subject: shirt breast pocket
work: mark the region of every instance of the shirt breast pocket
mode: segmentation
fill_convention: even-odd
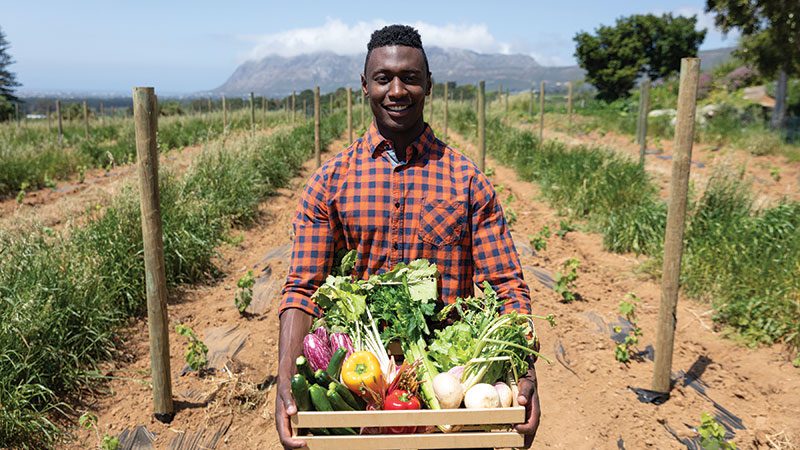
[[[422,241],[435,246],[445,246],[460,242],[463,237],[467,220],[466,202],[447,199],[425,199],[420,213],[418,234]]]

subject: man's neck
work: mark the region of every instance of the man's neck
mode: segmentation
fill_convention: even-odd
[[[378,130],[384,138],[392,142],[397,158],[404,161],[407,159],[406,151],[409,145],[417,139],[425,130],[425,125],[423,120],[420,120],[413,128],[399,133],[392,132],[391,130],[385,130],[379,125],[377,125]]]

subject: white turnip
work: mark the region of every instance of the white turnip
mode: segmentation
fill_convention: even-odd
[[[459,408],[463,398],[464,394],[463,388],[458,379],[446,372],[436,375],[433,380],[433,388],[436,396],[442,409],[452,409]]]
[[[494,386],[486,383],[477,383],[467,391],[464,397],[464,401],[466,408],[470,409],[493,408],[499,408],[501,405],[498,393]]]

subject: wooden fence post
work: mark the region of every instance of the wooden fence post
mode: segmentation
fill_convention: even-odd
[[[661,303],[659,308],[657,336],[652,390],[661,393],[670,393],[670,376],[673,352],[680,273],[683,245],[687,199],[696,110],[696,99],[700,68],[700,58],[682,58],[681,65],[678,105],[669,200],[664,248]]]
[[[14,103],[15,109],[15,118],[16,128],[19,129],[20,125],[20,124],[19,103],[17,102]]]
[[[52,132],[52,122],[51,111],[51,107],[48,103],[47,108],[47,112],[48,128],[48,132]]]
[[[333,114],[334,108],[334,94],[333,92],[329,94],[329,114]]]
[[[293,90],[292,93],[291,99],[292,119],[291,118],[293,125],[296,121],[296,91]]]
[[[317,168],[321,167],[320,128],[320,91],[319,86],[316,86],[314,92],[314,134],[315,132],[314,141],[314,150],[316,166]]]
[[[221,98],[222,103],[223,119],[223,134],[227,133],[227,110],[226,99],[224,95],[222,95],[222,100]]]
[[[640,90],[640,97],[637,126],[637,142],[639,145],[639,162],[642,167],[644,167],[645,161],[645,154],[647,142],[647,125],[649,109],[649,96],[650,80],[646,78],[642,83]]]
[[[304,98],[303,101],[303,122],[305,123],[307,120],[308,113],[307,108],[307,99]]]
[[[58,129],[58,142],[60,146],[63,142],[63,129],[61,109],[61,102],[60,100],[56,100],[56,109]]]
[[[255,120],[255,102],[254,93],[250,91],[249,101],[250,99],[250,104],[251,126],[251,133],[254,138],[255,135],[255,131],[256,127]]]
[[[572,130],[573,112],[573,84],[570,80],[568,83],[567,112],[568,116],[568,130]]]
[[[85,130],[85,137],[88,141],[89,137],[89,121],[88,106],[86,101],[84,100],[82,104],[83,110],[83,115]]]
[[[545,113],[545,82],[543,79],[540,83],[540,112],[539,110],[540,118],[539,137],[540,143],[543,142],[544,119]]]
[[[485,132],[485,111],[486,107],[485,102],[485,81],[481,80],[479,83],[478,96],[478,141],[479,159],[478,163],[479,169],[483,172],[485,172],[486,141]]]
[[[164,423],[170,423],[174,416],[171,382],[168,324],[166,304],[167,295],[159,192],[157,134],[158,109],[156,96],[152,87],[138,87],[133,89],[133,100],[136,144],[138,161],[142,227],[144,250],[145,274],[150,348],[154,414],[155,418]]]
[[[101,102],[99,102],[99,111],[98,116],[99,114],[99,120],[102,125],[104,121],[104,104],[101,100]]]
[[[506,90],[504,99],[505,103],[505,112],[507,116],[510,110],[509,107],[509,103],[510,89],[507,88]]]
[[[449,97],[448,84],[449,83],[445,82],[444,87],[444,106],[443,113],[444,111],[443,135],[444,139],[447,139],[448,123],[448,105]]]
[[[346,91],[347,99],[347,123],[348,141],[348,145],[353,142],[353,132],[352,109],[352,90],[349,86]]]
[[[530,90],[529,114],[529,115],[532,119],[533,115],[535,101],[535,87],[534,89],[535,84],[536,83],[532,82]]]

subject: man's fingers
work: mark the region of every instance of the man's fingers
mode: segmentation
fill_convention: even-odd
[[[297,411],[290,394],[288,397],[281,395],[276,403],[276,412],[275,416],[276,420],[276,427],[281,443],[285,449],[294,449],[306,447],[306,442],[301,439],[297,439],[293,437],[290,423],[289,416],[297,412]],[[290,414],[288,411],[290,405],[294,412]]]
[[[527,406],[530,398],[533,394],[535,390],[535,384],[529,380],[524,378],[520,378],[518,385],[518,402],[520,406]]]

